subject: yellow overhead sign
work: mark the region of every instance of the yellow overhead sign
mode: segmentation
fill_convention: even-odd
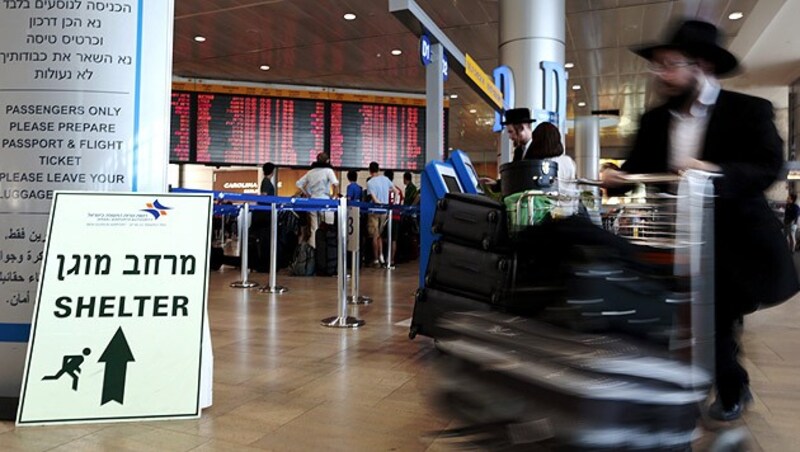
[[[492,101],[499,109],[503,109],[503,96],[501,92],[494,83],[494,80],[484,72],[482,68],[473,60],[469,54],[466,54],[466,65],[465,70],[467,75]]]

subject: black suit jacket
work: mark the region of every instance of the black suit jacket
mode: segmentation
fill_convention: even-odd
[[[770,209],[763,192],[775,182],[783,166],[782,142],[774,125],[772,105],[766,100],[733,92],[722,90],[711,111],[700,159],[716,164],[722,168],[723,177],[715,181],[716,202],[715,229],[717,307],[743,313],[786,300],[800,290],[796,271],[782,233],[780,222]],[[662,173],[668,171],[669,127],[672,116],[666,106],[660,106],[644,114],[630,155],[621,170],[631,173]]]

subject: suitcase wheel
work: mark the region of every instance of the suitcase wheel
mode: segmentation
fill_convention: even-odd
[[[431,286],[434,281],[433,272],[429,273],[425,276],[425,282],[426,286]]]
[[[484,238],[481,243],[482,248],[486,251],[488,251],[489,250],[491,246],[491,242],[488,238]]]
[[[419,303],[424,301],[424,293],[422,289],[418,289],[415,293],[415,302]]]
[[[409,331],[408,336],[410,340],[414,340],[418,333],[418,327],[416,326],[411,326]]]
[[[490,298],[491,303],[496,305],[500,303],[500,294],[499,294],[495,292],[494,294],[493,292]]]
[[[497,223],[498,221],[498,212],[496,211],[492,211],[487,214],[487,218],[490,223]]]
[[[498,263],[498,269],[505,272],[506,271],[508,270],[509,266],[509,264],[507,260],[505,259],[501,259]]]
[[[433,234],[440,234],[441,232],[441,226],[437,224],[436,224],[432,226],[431,230]]]
[[[437,201],[437,208],[440,210],[446,210],[447,206],[447,202],[446,199],[442,198]]]
[[[442,245],[438,242],[434,242],[434,243],[432,246],[432,251],[437,254],[441,254],[442,250]]]

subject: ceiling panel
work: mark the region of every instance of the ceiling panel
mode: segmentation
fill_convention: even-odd
[[[423,93],[425,85],[424,71],[417,56],[418,41],[389,11],[385,0],[181,0],[175,0],[174,75],[202,78]],[[592,109],[620,109],[625,123],[617,132],[623,135],[634,132],[637,117],[654,98],[650,92],[644,61],[629,51],[630,47],[661,39],[670,21],[685,17],[703,17],[721,25],[728,41],[734,39],[744,21],[730,22],[726,15],[737,9],[748,15],[758,0],[566,0],[566,61],[575,62],[575,67],[569,70],[570,84],[581,83],[581,91],[568,91],[569,113],[585,114]],[[471,54],[485,70],[489,71],[498,64],[498,0],[416,0],[462,51]],[[493,154],[499,136],[491,132],[493,111],[455,75],[444,84],[447,93],[457,93],[460,97],[451,100],[450,142],[452,146]],[[356,21],[346,21],[341,18],[347,11],[358,15]],[[199,44],[192,39],[202,34],[208,41]],[[396,47],[404,52],[399,57],[389,54]],[[261,64],[270,64],[270,71],[258,70]],[[575,107],[578,101],[588,102],[585,108]]]

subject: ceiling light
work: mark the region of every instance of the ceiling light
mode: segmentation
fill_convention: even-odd
[[[473,114],[477,113],[477,110],[475,109],[471,109],[470,108],[469,113]]]
[[[582,88],[580,84],[576,84],[572,86],[572,89],[575,90],[580,90]]]
[[[344,20],[350,21],[355,20],[357,16],[355,14],[351,13],[347,13],[343,15]]]
[[[197,42],[205,42],[206,40],[207,39],[203,36],[197,35],[199,36],[195,36],[194,39]]]
[[[391,52],[392,55],[397,56],[401,55],[402,54],[402,50],[398,49],[393,49]]]
[[[578,102],[578,107],[585,107],[586,105],[586,103],[584,102]]]
[[[566,62],[564,66],[566,69],[570,69],[574,67],[574,63],[570,62]]]
[[[270,66],[268,65],[262,65],[258,68],[263,71],[267,71],[270,70]]]
[[[743,18],[744,16],[745,15],[741,12],[737,11],[735,12],[733,12],[727,17],[731,20],[738,20]]]
[[[451,94],[450,97],[451,99],[455,99],[458,98],[458,94]]]

